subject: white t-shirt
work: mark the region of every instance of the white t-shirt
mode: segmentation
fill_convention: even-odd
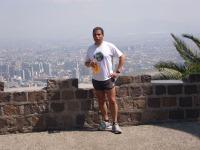
[[[113,63],[113,57],[119,57],[123,55],[123,54],[116,46],[111,43],[104,41],[103,41],[101,45],[98,46],[94,44],[90,46],[89,46],[86,57],[86,61],[91,60],[95,60],[97,63],[100,69],[101,70],[97,73],[93,73],[93,77],[92,78],[98,81],[104,81],[110,78],[110,74],[113,73],[113,67],[112,61]]]

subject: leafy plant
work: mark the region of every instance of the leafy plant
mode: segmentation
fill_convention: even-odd
[[[200,73],[200,54],[188,47],[186,43],[182,40],[173,34],[171,34],[171,35],[174,40],[174,45],[176,49],[182,58],[183,58],[184,62],[183,64],[179,63],[177,63],[170,61],[166,61],[168,62],[161,61],[154,65],[154,67],[161,73],[154,78],[159,79],[182,79],[186,77],[187,75],[195,73]],[[182,36],[185,38],[192,40],[198,48],[199,51],[200,49],[200,40],[192,35],[188,34],[183,34]]]

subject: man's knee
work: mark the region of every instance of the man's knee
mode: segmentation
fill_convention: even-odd
[[[110,106],[111,105],[115,105],[116,103],[116,99],[114,98],[110,98],[109,101]]]
[[[102,100],[98,100],[99,105],[102,106],[106,103],[105,99],[100,99]]]

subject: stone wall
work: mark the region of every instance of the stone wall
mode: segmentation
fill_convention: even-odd
[[[99,112],[94,90],[90,88],[78,88],[78,79],[70,79],[68,80],[48,80],[47,87],[41,90],[34,91],[12,92],[8,92],[4,91],[4,84],[0,82],[0,134],[24,132],[42,131],[51,130],[68,130],[85,127],[89,127],[96,128],[101,118]],[[200,108],[200,75],[191,75],[184,83],[168,82],[164,83],[160,82],[151,82],[151,77],[147,75],[143,75],[141,76],[120,76],[116,82],[116,87],[117,101],[119,105],[119,123],[122,125],[135,125],[153,122],[173,121],[182,120],[199,120]]]
[[[200,74],[195,74],[197,75],[192,75],[187,78],[184,82],[180,81],[179,82],[175,81],[171,82],[166,80],[165,82],[161,81],[163,80],[154,82],[149,80],[151,78],[148,76],[140,76],[141,79],[138,80],[137,77],[120,77],[117,89],[118,102],[120,107],[119,121],[123,124],[142,124],[154,122],[178,121],[185,120],[200,120]]]

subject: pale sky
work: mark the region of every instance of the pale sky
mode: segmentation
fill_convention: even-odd
[[[91,36],[92,27],[101,26],[104,28],[106,34],[110,36],[115,35],[124,36],[134,34],[165,33],[195,33],[199,32],[200,22],[200,0],[0,0],[0,38],[10,38],[14,39],[27,38],[56,38],[85,37]]]

